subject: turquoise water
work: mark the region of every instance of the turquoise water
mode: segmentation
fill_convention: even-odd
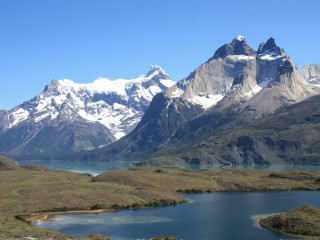
[[[118,240],[141,239],[148,239],[152,237],[167,234],[173,234],[177,239],[190,240],[213,240],[217,239],[222,240],[265,240],[296,239],[291,237],[278,234],[261,228],[258,223],[260,217],[267,216],[273,213],[283,212],[307,203],[312,204],[320,208],[320,191],[298,191],[296,192],[265,192],[243,193],[217,193],[186,195],[183,196],[190,199],[189,203],[176,206],[161,207],[155,208],[147,208],[136,210],[130,210],[115,212],[92,214],[66,214],[53,216],[47,221],[36,221],[34,224],[40,227],[54,229],[78,237],[91,233],[99,233]]]
[[[119,162],[99,161],[73,161],[51,160],[52,161],[42,160],[33,161],[27,160],[29,161],[19,161],[20,164],[29,165],[39,165],[44,166],[50,169],[63,170],[82,173],[92,173],[93,175],[97,175],[103,172],[114,170],[123,169],[127,169],[134,166],[134,162],[125,162],[117,161]],[[250,169],[263,169],[275,171],[290,170],[309,170],[320,171],[320,166],[304,165],[234,165],[231,167],[236,167]],[[215,169],[219,168],[226,167],[225,165],[178,165],[181,167],[196,170]]]

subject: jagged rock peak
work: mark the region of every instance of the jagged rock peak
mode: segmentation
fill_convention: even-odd
[[[238,55],[253,56],[255,55],[255,51],[249,46],[248,46],[246,42],[245,37],[241,36],[236,36],[231,43],[225,44],[218,49],[215,53],[213,57],[209,59],[209,61],[213,59],[223,58],[228,56],[231,55]]]
[[[269,38],[265,44],[263,42],[262,47],[261,51],[262,49],[262,51],[275,49],[276,48],[278,47],[275,42],[275,39],[271,37],[272,38]]]
[[[287,73],[291,73],[293,72],[295,68],[294,68],[293,64],[290,59],[286,59],[284,62],[283,60],[281,64],[278,68],[277,71],[277,75],[281,75]]]
[[[258,57],[262,59],[269,60],[270,60],[285,56],[286,55],[283,49],[277,46],[275,42],[275,39],[271,37],[271,38],[268,39],[266,43],[261,43],[257,52]]]
[[[75,83],[71,80],[67,79],[63,79],[59,80],[54,79],[49,83],[51,84],[46,85],[43,91],[43,92],[55,90],[57,89],[57,86],[62,85],[64,83],[74,84]]]
[[[160,66],[156,65],[151,65],[151,66],[148,71],[145,75],[146,78],[152,76],[150,75],[160,74],[167,75],[166,73]]]

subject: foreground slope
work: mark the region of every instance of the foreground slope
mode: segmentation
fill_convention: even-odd
[[[317,159],[315,158],[305,160],[299,156],[292,157],[291,153],[286,159],[285,155],[292,150],[288,148],[279,150],[279,147],[262,149],[240,147],[242,143],[231,143],[230,148],[226,147],[232,141],[226,137],[235,135],[241,139],[238,135],[239,129],[246,127],[247,123],[273,114],[279,109],[302,101],[320,93],[320,89],[309,81],[305,81],[283,49],[277,46],[274,39],[270,38],[266,43],[262,43],[257,51],[248,46],[243,36],[238,36],[230,43],[221,46],[209,60],[194,71],[187,77],[165,91],[156,95],[136,128],[129,135],[106,147],[77,156],[84,159],[131,160],[149,160],[149,162],[161,161],[199,163],[270,163],[309,163]],[[311,144],[302,133],[295,138],[301,138],[301,144],[296,146],[294,153],[300,152],[300,147]],[[273,131],[270,123],[266,129],[261,129],[256,135],[263,136],[265,130]],[[250,137],[249,142],[255,143],[256,138]],[[234,144],[240,146],[233,149]],[[317,71],[313,67],[311,72]],[[312,100],[317,102],[317,97]],[[269,151],[273,152],[267,155]]]
[[[174,84],[166,73],[159,66],[152,66],[147,73],[135,79],[128,80],[120,79],[112,81],[106,78],[100,78],[89,84],[79,84],[69,80],[53,80],[44,90],[41,94],[9,111],[0,111],[0,153],[13,158],[32,159],[42,159],[53,158],[66,152],[78,152],[84,150],[89,150],[104,146],[120,138],[134,129],[149,105],[154,95],[166,89]]]

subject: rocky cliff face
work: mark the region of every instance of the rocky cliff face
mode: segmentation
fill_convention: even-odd
[[[159,66],[152,66],[146,74],[141,76],[136,79],[128,80],[121,79],[112,81],[105,78],[100,78],[90,84],[77,84],[70,80],[54,80],[47,86],[41,94],[9,111],[0,111],[0,154],[15,158],[54,158],[58,155],[69,152],[75,152],[102,147],[120,138],[131,131],[139,122],[155,94],[160,92],[175,84]]]
[[[214,106],[218,103],[220,107],[222,106],[226,107],[237,102],[244,102],[260,94],[244,107],[249,107],[251,103],[255,103],[252,107],[261,114],[272,112],[276,109],[290,102],[297,102],[314,94],[314,92],[303,84],[300,75],[294,67],[291,59],[287,57],[283,49],[277,46],[274,39],[270,38],[267,42],[260,45],[258,51],[255,51],[246,44],[245,37],[238,36],[233,39],[232,43],[226,44],[219,48],[215,53],[213,57],[203,64],[188,76],[166,91],[166,95],[171,98],[179,97],[186,99],[194,104],[199,104],[205,110]],[[268,103],[269,107],[262,106],[263,102],[266,98],[276,103]],[[281,95],[286,95],[286,100],[280,103],[276,99]],[[279,94],[279,88],[283,90]]]
[[[306,84],[317,87],[320,87],[320,64],[310,64],[303,67],[301,73],[302,77],[304,80]]]
[[[301,76],[283,49],[277,46],[274,39],[270,38],[266,43],[262,43],[256,52],[247,45],[244,37],[236,36],[232,42],[224,45],[217,50],[213,57],[192,72],[189,76],[155,97],[143,118],[134,131],[125,137],[105,148],[100,149],[96,152],[92,152],[87,156],[113,160],[124,160],[129,156],[133,160],[154,159],[164,159],[168,153],[169,158],[190,162],[197,157],[190,158],[194,146],[208,146],[208,139],[213,135],[226,133],[243,123],[269,115],[282,107],[297,103],[320,92],[318,88],[305,84]],[[267,163],[270,159],[266,160],[262,155],[251,151],[249,147],[244,147],[245,152],[237,151],[234,155],[226,157],[219,157],[213,152],[208,152],[198,161],[244,163]],[[247,143],[246,138],[241,138],[239,144],[241,149],[243,142]],[[219,139],[210,139],[214,142],[219,146]],[[196,151],[200,157],[201,151]]]

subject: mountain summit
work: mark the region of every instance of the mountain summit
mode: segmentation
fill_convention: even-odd
[[[232,41],[231,43],[226,44],[222,46],[216,51],[214,55],[209,61],[213,59],[222,58],[223,58],[230,55],[239,55],[252,56],[256,53],[255,52],[252,48],[248,46],[246,42],[245,37],[241,36],[236,36]]]
[[[268,60],[271,60],[280,57],[285,56],[285,54],[284,50],[277,46],[275,42],[275,39],[271,37],[271,38],[268,39],[266,43],[261,43],[257,52],[257,54],[259,57],[260,58]]]
[[[170,78],[160,66],[155,65],[151,65],[151,66],[146,74],[144,75],[146,79],[147,78],[150,77],[152,75],[158,75],[165,76],[164,78],[170,79]]]
[[[106,145],[122,137],[133,129],[140,120],[155,95],[173,85],[174,83],[161,67],[153,65],[147,73],[135,79],[128,80],[120,79],[112,81],[106,78],[100,78],[91,83],[85,84],[79,84],[67,79],[61,80],[53,80],[40,95],[8,111],[0,113],[0,154],[16,158],[28,158],[51,157],[68,152],[74,152],[93,149]]]

